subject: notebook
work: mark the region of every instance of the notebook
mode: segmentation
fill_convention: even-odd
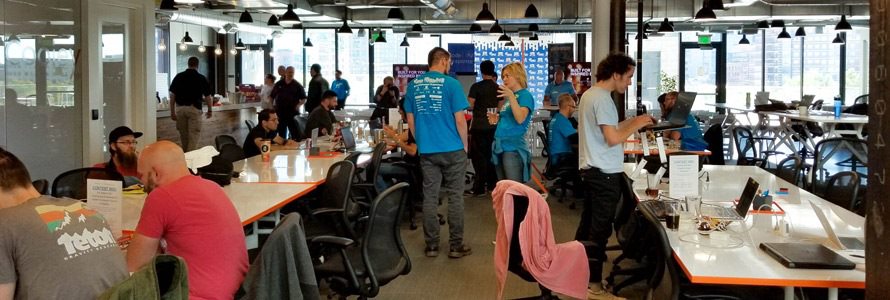
[[[728,220],[741,220],[745,218],[752,204],[754,199],[757,195],[759,190],[759,183],[749,176],[744,189],[735,208],[719,206],[702,206],[702,215]]]
[[[668,116],[667,120],[640,129],[641,132],[650,130],[653,131],[662,131],[686,127],[686,121],[691,111],[695,99],[698,93],[690,92],[680,92],[673,108]]]
[[[810,204],[815,212],[828,236],[829,241],[836,245],[839,248],[843,250],[865,250],[865,244],[856,237],[841,237],[836,234],[824,213],[824,211],[811,201]]]
[[[854,269],[857,265],[824,246],[820,244],[806,243],[761,243],[760,248],[765,252],[785,266],[789,268],[814,269]]]

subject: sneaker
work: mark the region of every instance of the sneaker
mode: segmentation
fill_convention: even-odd
[[[626,300],[626,298],[616,296],[609,292],[604,289],[594,292],[590,287],[587,291],[587,299],[590,300]]]
[[[460,258],[472,254],[472,251],[470,247],[465,245],[462,245],[458,247],[451,247],[450,251],[448,255],[451,258]]]
[[[431,247],[429,246],[425,248],[425,255],[428,257],[437,257],[438,255],[438,247]]]

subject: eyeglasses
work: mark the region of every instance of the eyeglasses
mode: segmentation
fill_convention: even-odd
[[[137,145],[138,143],[138,141],[118,141],[117,144],[131,145]]]

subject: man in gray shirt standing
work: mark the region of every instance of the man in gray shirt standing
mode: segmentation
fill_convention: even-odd
[[[29,173],[22,162],[10,152],[0,148],[0,216],[0,299],[94,299],[107,289],[127,278],[128,274],[123,256],[105,218],[79,200],[42,196],[32,185]]]
[[[619,122],[618,113],[611,95],[612,92],[625,93],[635,70],[636,64],[632,58],[620,53],[611,54],[599,63],[596,70],[596,84],[582,95],[578,111],[579,119],[579,166],[584,190],[588,191],[581,220],[574,239],[581,241],[592,241],[596,248],[593,254],[601,262],[591,263],[590,276],[590,283],[587,299],[606,299],[611,300],[622,299],[605,290],[602,285],[602,263],[606,260],[605,247],[612,232],[613,222],[622,184],[621,176],[623,171],[623,144],[628,137],[642,128],[653,123],[655,119],[648,115],[642,115]]]

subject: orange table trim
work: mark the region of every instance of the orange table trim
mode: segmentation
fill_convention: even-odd
[[[310,192],[315,190],[321,183],[317,184],[313,184],[308,188],[293,196],[280,202],[275,205],[248,219],[241,224],[244,226],[251,224],[257,221],[263,217],[279,209],[289,203],[295,200],[304,196]]]
[[[716,284],[739,285],[769,286],[794,287],[840,288],[846,288],[865,289],[865,282],[829,280],[797,280],[775,279],[751,278],[722,277],[702,276],[693,276],[682,262],[672,250],[674,258],[678,263],[692,283],[701,284]]]

